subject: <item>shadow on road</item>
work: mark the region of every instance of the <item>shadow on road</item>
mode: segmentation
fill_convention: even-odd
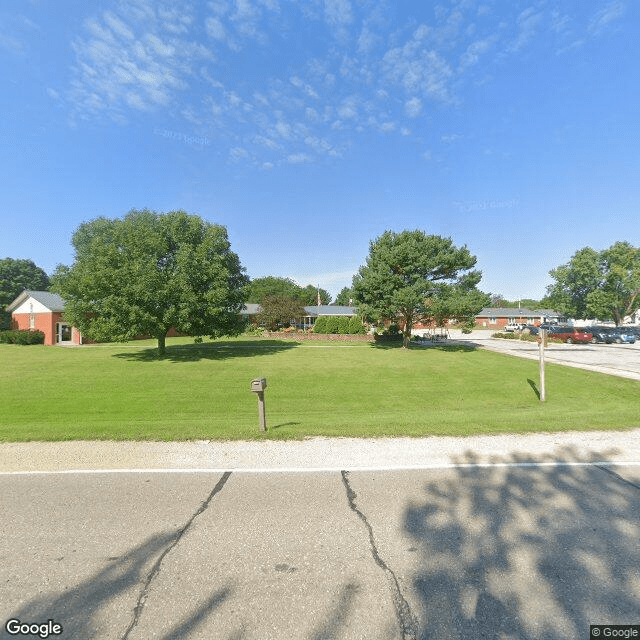
[[[135,606],[150,566],[168,545],[176,539],[176,532],[152,536],[126,554],[118,557],[105,559],[106,567],[89,578],[61,592],[45,593],[24,604],[20,609],[11,613],[7,619],[18,619],[22,621],[46,621],[50,619],[63,626],[63,637],[90,640],[97,638],[122,638],[127,626],[133,618]],[[207,616],[229,596],[230,589],[226,587],[218,590],[186,619],[162,636],[159,640],[178,640],[204,622]],[[3,619],[0,638],[16,638],[6,632]],[[121,628],[117,628],[114,611],[123,620]],[[123,602],[125,603],[127,613],[123,613]],[[127,595],[126,601],[116,602]]]
[[[318,625],[308,640],[333,640],[341,636],[343,628],[346,626],[349,615],[355,605],[354,601],[359,589],[359,585],[355,583],[350,582],[342,587],[338,601],[327,616],[325,621]]]
[[[245,358],[272,354],[292,349],[300,345],[299,342],[288,340],[259,340],[251,342],[241,341],[228,341],[206,344],[194,344],[167,346],[165,356],[159,356],[156,347],[130,352],[115,353],[112,357],[135,362],[156,362],[160,360],[175,362],[191,362],[203,360],[224,360],[232,358]]]
[[[425,485],[421,502],[409,505],[404,512],[404,529],[421,555],[418,569],[410,581],[419,602],[416,614],[420,620],[420,638],[466,639],[470,638],[567,639],[589,638],[589,624],[637,624],[640,617],[640,489],[603,466],[572,466],[568,463],[587,462],[569,448],[561,455],[566,464],[547,466],[525,464],[541,461],[528,455],[495,458],[511,466],[484,468],[473,465],[479,461],[470,452],[455,462],[468,465]]]

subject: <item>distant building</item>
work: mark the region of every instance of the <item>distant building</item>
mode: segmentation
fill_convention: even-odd
[[[566,318],[561,314],[553,310],[547,309],[532,310],[525,308],[514,308],[484,307],[476,316],[476,324],[482,326],[490,328],[500,328],[510,323],[538,325],[546,322],[553,323],[565,322]]]
[[[305,315],[300,318],[291,319],[299,328],[308,329],[312,327],[318,317],[325,316],[352,317],[358,315],[356,307],[336,305],[313,305],[304,307]],[[261,309],[260,305],[255,303],[247,303],[240,314],[250,319],[260,313]]]
[[[70,324],[64,321],[64,300],[57,294],[45,291],[33,291],[25,290],[5,309],[12,314],[12,328],[23,330],[38,330],[43,332],[45,345],[64,344],[82,344],[82,337],[79,331]]]

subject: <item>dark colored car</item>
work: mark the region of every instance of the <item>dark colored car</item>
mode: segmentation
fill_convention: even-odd
[[[631,344],[635,343],[636,339],[635,333],[631,332],[625,327],[615,327],[610,329],[610,333],[611,341],[620,344],[626,343],[627,344]]]
[[[550,338],[558,339],[569,344],[576,343],[587,343],[592,341],[593,335],[590,333],[579,330],[573,327],[565,326],[559,326],[555,325],[547,330],[547,336]]]
[[[613,341],[610,334],[611,327],[599,326],[588,326],[582,328],[583,331],[591,333],[593,337],[591,341],[593,343],[609,343]]]
[[[539,327],[534,325],[529,324],[525,324],[524,327],[523,332],[529,331],[528,332],[532,335],[537,335],[539,332]]]
[[[592,342],[615,343],[620,344],[624,343],[631,344],[635,343],[636,339],[635,333],[628,327],[593,326],[592,326],[590,327],[585,327],[584,330],[592,333],[593,337]]]
[[[625,330],[629,332],[634,334],[636,338],[636,340],[640,340],[640,326],[628,326],[628,325],[623,327]]]

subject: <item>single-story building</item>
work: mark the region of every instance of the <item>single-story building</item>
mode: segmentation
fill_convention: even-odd
[[[306,330],[312,327],[318,317],[325,316],[352,317],[358,315],[356,307],[336,305],[312,305],[304,307],[305,315],[300,318],[292,319],[297,326]],[[241,314],[249,319],[254,316],[260,313],[261,309],[260,305],[256,303],[247,303],[244,308]]]
[[[43,331],[45,345],[64,344],[82,344],[82,337],[79,331],[70,324],[64,321],[64,300],[57,294],[45,291],[33,291],[25,290],[5,309],[12,314],[12,322],[10,326],[14,329]]]
[[[556,311],[547,309],[536,310],[532,310],[525,308],[512,308],[484,307],[476,316],[476,324],[485,327],[498,329],[510,323],[514,323],[535,325],[539,325],[546,322],[551,323],[556,323],[565,322],[566,318]]]
[[[39,330],[44,333],[44,345],[76,345],[83,344],[83,338],[78,329],[64,320],[64,300],[57,294],[45,291],[33,291],[25,290],[5,309],[12,314],[11,328],[23,330]],[[318,316],[344,316],[351,317],[357,315],[356,309],[352,307],[333,305],[314,305],[304,307],[306,313],[303,317],[295,319],[298,326],[307,329],[313,326]],[[241,314],[249,318],[260,312],[260,304],[247,303]],[[177,335],[172,329],[168,335]]]

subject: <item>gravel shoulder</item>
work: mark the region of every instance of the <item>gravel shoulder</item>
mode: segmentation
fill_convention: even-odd
[[[188,442],[131,442],[93,441],[0,443],[0,473],[85,471],[100,470],[200,470],[288,471],[361,469],[400,469],[457,466],[463,464],[537,463],[640,462],[640,428],[626,431],[567,432],[518,435],[512,434],[491,436],[359,439],[353,438],[312,438],[301,441],[227,442],[202,441]]]

